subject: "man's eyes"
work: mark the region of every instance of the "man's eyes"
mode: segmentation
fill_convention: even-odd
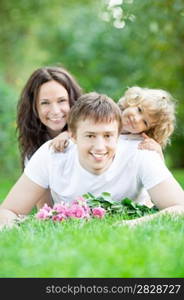
[[[91,134],[87,134],[89,135],[86,135],[86,137],[91,138],[95,138],[95,135]],[[113,135],[107,134],[106,135],[105,133],[104,138],[108,138],[107,139],[111,137]]]

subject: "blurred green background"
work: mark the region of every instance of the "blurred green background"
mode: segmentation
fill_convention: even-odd
[[[20,173],[20,160],[17,142],[16,125],[16,105],[22,88],[31,73],[40,66],[61,64],[75,75],[85,92],[96,90],[107,94],[116,100],[122,95],[127,87],[135,85],[146,87],[167,89],[177,100],[177,126],[173,136],[171,145],[166,148],[165,154],[167,165],[172,169],[184,169],[184,98],[183,94],[184,88],[184,5],[183,0],[167,0],[163,1],[139,0],[125,0],[122,6],[123,10],[123,16],[126,25],[122,29],[114,28],[112,14],[109,22],[103,20],[108,12],[106,1],[102,0],[30,0],[0,0],[0,7],[0,118],[0,183],[7,182],[14,181]]]

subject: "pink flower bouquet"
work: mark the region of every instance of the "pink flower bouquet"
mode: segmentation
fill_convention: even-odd
[[[85,194],[79,197],[75,200],[69,203],[62,202],[53,206],[53,209],[46,204],[40,209],[36,215],[36,218],[45,220],[46,219],[51,219],[54,221],[63,221],[70,218],[79,219],[88,219],[92,217],[98,218],[102,218],[106,215],[121,214],[121,216],[125,216],[131,218],[135,218],[154,213],[159,210],[154,206],[152,208],[148,208],[147,206],[134,203],[131,199],[125,198],[120,201],[114,201],[111,196],[111,194],[107,192],[103,192],[102,194],[97,197],[90,193]]]
[[[54,221],[60,221],[60,222],[70,218],[77,219],[88,219],[92,217],[101,218],[105,217],[106,210],[103,208],[99,206],[91,208],[88,204],[86,199],[83,197],[78,197],[78,198],[70,203],[61,202],[54,205],[53,208],[50,207],[46,204],[40,209],[36,215],[36,219],[46,220],[50,219]]]

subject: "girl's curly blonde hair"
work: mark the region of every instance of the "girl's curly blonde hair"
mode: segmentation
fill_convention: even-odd
[[[144,109],[155,121],[152,127],[145,133],[151,138],[152,138],[160,144],[164,148],[170,141],[170,137],[174,130],[175,126],[175,101],[171,95],[171,94],[163,90],[159,89],[155,89],[143,88],[135,86],[130,88],[126,91],[124,96],[117,102],[121,110],[123,110],[131,106],[140,106],[144,108]]]

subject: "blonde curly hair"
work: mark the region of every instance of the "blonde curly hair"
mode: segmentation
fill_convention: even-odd
[[[158,89],[141,88],[141,87],[136,86],[134,87],[128,88],[123,97],[119,99],[118,104],[122,111],[131,106],[137,106],[141,105],[146,111],[150,117],[154,118],[155,121],[152,127],[145,133],[151,138],[152,138],[160,144],[163,149],[170,141],[170,137],[174,130],[175,126],[175,101],[171,94],[164,90]]]

